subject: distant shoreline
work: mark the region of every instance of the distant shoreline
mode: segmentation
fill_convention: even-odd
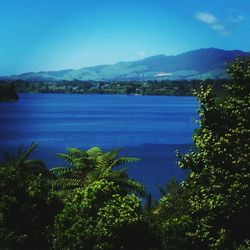
[[[230,83],[230,80],[223,79],[217,80],[208,79],[204,81],[198,80],[194,80],[186,81],[188,80],[168,81],[154,81],[132,82],[88,82],[75,80],[75,81],[47,82],[33,82],[17,81],[7,83],[9,84],[13,84],[16,92],[21,93],[51,93],[78,94],[115,94],[138,95],[175,96],[192,96],[195,91],[199,90],[201,85],[213,85],[216,92],[221,92],[222,86],[226,83]]]
[[[115,93],[65,93],[59,92],[61,93],[55,92],[42,92],[44,93],[38,92],[19,92],[18,95],[27,94],[51,95],[97,95],[95,96],[102,95],[109,95],[126,96],[160,96],[171,96],[176,97],[174,96],[185,97],[190,97],[195,96],[191,94],[189,95],[172,95],[166,94],[162,95],[158,94],[133,94]],[[12,100],[15,101],[17,100]]]

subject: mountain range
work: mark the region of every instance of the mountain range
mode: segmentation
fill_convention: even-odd
[[[129,62],[121,62],[111,65],[102,65],[77,69],[73,69],[54,71],[31,72],[18,75],[11,76],[12,79],[33,80],[42,81],[73,80],[75,79],[80,80],[105,81],[119,81],[142,80],[151,80],[156,79],[161,80],[165,79],[176,80],[184,79],[188,80],[195,79],[218,79],[227,77],[226,70],[227,65],[238,56],[250,56],[250,53],[245,52],[238,50],[225,50],[213,48],[206,49],[199,49],[172,56],[160,55],[152,56],[141,60]]]

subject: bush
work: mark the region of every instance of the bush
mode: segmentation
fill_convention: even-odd
[[[52,193],[46,169],[42,162],[34,160],[28,160],[27,158],[34,147],[34,144],[25,152],[20,152],[19,156],[0,165],[0,245],[0,249],[33,249],[48,249],[55,214],[60,210],[60,204],[57,199]]]
[[[54,248],[57,249],[110,249],[148,249],[149,245],[154,243],[149,240],[150,232],[146,223],[143,217],[140,200],[135,195],[120,195],[120,188],[113,183],[106,180],[98,180],[84,188],[80,188],[70,191],[66,191],[65,196],[65,206],[61,214],[57,215],[55,224],[54,239]]]

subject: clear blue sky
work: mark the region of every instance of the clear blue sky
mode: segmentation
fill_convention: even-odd
[[[17,74],[30,71],[53,70],[72,68],[78,68],[101,64],[111,64],[120,61],[137,60],[149,56],[159,54],[172,55],[199,48],[215,47],[225,49],[240,49],[246,51],[250,51],[250,0],[212,0],[208,1],[202,0],[71,0],[0,0],[0,75]]]

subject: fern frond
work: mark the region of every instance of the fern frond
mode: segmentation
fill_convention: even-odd
[[[112,168],[117,166],[119,165],[123,165],[123,164],[136,162],[141,160],[141,159],[133,157],[121,157],[119,158],[114,160],[110,167]]]
[[[63,159],[66,163],[71,164],[74,159],[71,155],[64,153],[58,153],[55,155],[59,158]]]
[[[144,196],[147,194],[145,190],[145,189],[144,185],[143,185],[136,181],[131,179],[128,179],[127,186],[131,191],[139,195]]]
[[[110,173],[109,174],[108,179],[114,181],[115,183],[116,179],[124,179],[128,178],[128,176],[126,172],[126,169],[124,168],[122,169],[118,169],[120,170],[113,171]]]
[[[76,158],[87,158],[88,156],[87,152],[84,150],[83,150],[76,148],[67,148],[67,153],[70,155],[75,157]]]
[[[52,185],[56,188],[61,188],[59,189],[63,188],[67,189],[80,187],[83,186],[84,182],[82,180],[78,179],[73,179],[75,178],[69,179],[68,178],[66,179],[62,178],[57,180],[52,181]]]
[[[146,194],[145,187],[143,185],[136,181],[132,179],[126,178],[128,179],[123,179],[119,184],[120,186],[129,192],[131,192],[141,196],[144,196],[145,197],[147,193]]]
[[[70,173],[74,171],[74,168],[72,167],[54,167],[56,168],[51,168],[49,171],[55,175],[58,176],[64,175],[68,173]]]
[[[116,159],[117,156],[120,150],[121,149],[114,149],[114,150],[107,152],[97,157],[96,162],[97,169],[98,168],[111,168],[111,167]]]
[[[35,166],[43,168],[47,167],[46,166],[42,160],[30,159],[29,160],[25,160],[25,163],[30,166]]]
[[[22,161],[28,160],[27,159],[33,151],[34,151],[38,144],[36,143],[32,143],[28,148],[26,151],[22,151],[22,147],[20,147],[18,151],[21,162]]]
[[[97,147],[93,147],[86,151],[86,152],[88,155],[90,159],[97,159],[97,157],[104,154],[104,153],[101,148]]]
[[[106,153],[102,155],[97,157],[96,162],[96,169],[105,169],[109,168],[111,164],[112,164],[114,159],[112,157],[109,153]]]
[[[113,182],[117,184],[123,191],[128,192],[134,192],[144,196],[144,187],[136,181],[129,179],[126,172],[127,168],[119,168],[118,166],[126,163],[130,163],[135,162],[140,160],[139,158],[131,157],[117,157],[121,149],[115,149],[108,152],[104,152],[100,149],[102,148],[94,147],[86,151],[80,149],[74,148],[68,148],[66,153],[60,153],[56,155],[69,163],[71,167],[61,168],[59,167],[51,169],[50,172],[54,174],[58,179],[54,181],[54,186],[60,188],[74,188],[83,185],[83,183],[91,183],[96,180],[105,179]],[[115,169],[113,168],[118,167]]]
[[[131,163],[136,162],[142,160],[140,158],[134,157],[122,157],[118,158],[121,160],[121,163],[125,162],[126,163]]]

